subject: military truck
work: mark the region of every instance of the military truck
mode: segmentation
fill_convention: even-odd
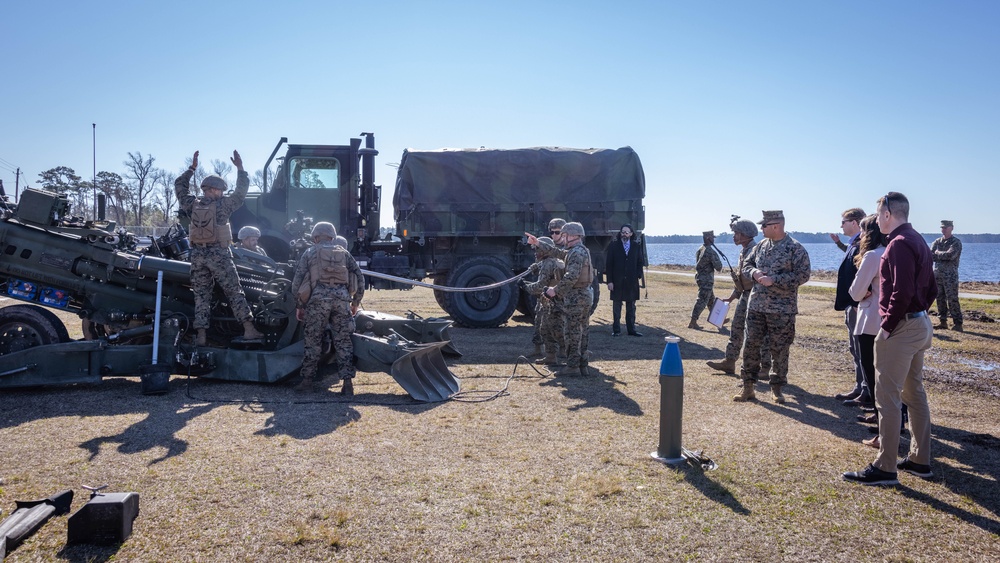
[[[489,285],[506,280],[526,270],[536,258],[523,233],[546,234],[549,220],[555,216],[584,224],[587,244],[597,272],[603,271],[605,251],[623,223],[630,223],[638,234],[644,227],[644,175],[638,155],[629,147],[614,149],[574,149],[547,147],[510,150],[475,149],[405,150],[399,165],[393,199],[395,231],[380,237],[381,186],[374,184],[375,140],[373,133],[363,133],[346,145],[290,145],[284,137],[278,142],[265,165],[264,185],[259,193],[251,193],[231,219],[234,231],[245,225],[256,225],[262,232],[259,244],[278,262],[289,259],[289,242],[305,234],[311,221],[330,220],[348,240],[351,251],[363,269],[411,280],[431,279],[436,286],[468,288]],[[469,327],[496,327],[506,322],[516,309],[532,315],[534,299],[513,283],[489,290],[459,293],[435,288],[436,301],[456,322]],[[411,289],[410,283],[368,276],[368,282],[374,289]],[[283,144],[287,149],[270,184],[266,172]],[[599,276],[595,276],[595,307],[599,296]]]

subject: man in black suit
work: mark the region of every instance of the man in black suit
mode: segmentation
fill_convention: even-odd
[[[855,260],[857,255],[860,231],[860,221],[866,216],[861,208],[851,208],[842,213],[841,229],[848,240],[847,245],[838,244],[845,247],[845,254],[838,271],[835,301],[835,310],[845,312],[845,323],[848,329],[849,347],[853,362],[856,379],[855,387],[850,392],[837,394],[835,398],[850,406],[874,406],[874,399],[865,381],[859,350],[859,344],[854,333],[857,317],[857,302],[850,297],[849,290],[857,272]],[[831,234],[831,238],[835,238],[837,243],[841,243],[837,234]]]
[[[642,245],[634,240],[635,234],[631,225],[625,224],[620,228],[619,239],[611,243],[607,252],[605,272],[606,281],[613,304],[613,336],[619,336],[622,304],[625,303],[627,334],[641,338],[641,334],[635,330],[635,301],[639,298],[640,280],[644,280],[642,268],[646,263]]]

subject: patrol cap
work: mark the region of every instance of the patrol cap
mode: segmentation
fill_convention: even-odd
[[[564,225],[562,229],[562,233],[568,235],[585,236],[585,232],[584,228],[581,223],[575,222],[569,222]]]
[[[259,229],[253,226],[248,225],[241,228],[238,233],[238,239],[242,240],[249,237],[260,237],[261,233]]]
[[[556,246],[553,240],[549,237],[543,237],[537,237],[537,249],[539,249],[548,252],[555,250]]]
[[[332,223],[326,222],[320,222],[315,224],[310,235],[314,238],[321,236],[334,240],[337,236],[336,228]]]
[[[711,231],[704,231],[703,233],[703,237],[715,237],[714,230],[709,230]]]
[[[549,230],[560,229],[565,226],[567,222],[561,218],[552,218],[548,224]]]
[[[942,220],[941,222],[941,226],[942,228],[947,227],[953,227],[953,221],[951,220]]]
[[[762,212],[763,216],[762,220],[757,223],[761,225],[766,225],[767,223],[779,221],[783,222],[785,220],[782,210],[763,210]]]
[[[347,249],[348,243],[347,239],[344,237],[339,235],[333,240],[335,241],[335,245],[339,246],[345,249]]]
[[[739,233],[750,238],[754,238],[758,234],[758,230],[756,226],[752,221],[743,219],[745,220],[739,220],[730,226],[734,233]]]
[[[218,189],[224,191],[227,189],[227,183],[222,177],[216,174],[212,174],[204,178],[201,184],[201,187],[203,191],[207,189]]]

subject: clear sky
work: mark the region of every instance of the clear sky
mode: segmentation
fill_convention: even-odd
[[[15,166],[35,185],[41,171],[66,165],[88,180],[93,174],[92,123],[96,123],[96,169],[121,173],[128,151],[155,156],[156,166],[178,172],[196,148],[205,164],[240,150],[249,171],[260,169],[282,135],[294,143],[343,144],[363,131],[377,134],[376,181],[385,187],[383,225],[389,223],[396,164],[404,148],[634,147],[646,173],[647,233],[657,235],[726,231],[731,213],[758,220],[762,209],[784,209],[789,231],[838,231],[840,211],[857,205],[873,213],[875,199],[892,189],[911,198],[911,220],[921,232],[936,232],[940,219],[954,219],[957,233],[1000,233],[1000,2],[985,0],[950,2],[917,0],[841,1],[504,1],[253,2],[176,0],[172,2],[8,0],[0,5],[0,177],[12,195]]]

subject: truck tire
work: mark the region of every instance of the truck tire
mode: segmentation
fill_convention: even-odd
[[[433,289],[435,299],[441,309],[447,314],[451,315],[451,313],[448,309],[449,305],[448,293],[442,290]],[[447,278],[444,276],[437,276],[431,279],[434,285],[447,286]]]
[[[447,311],[456,322],[471,328],[490,328],[500,326],[509,320],[518,303],[519,289],[516,283],[509,283],[498,288],[479,292],[447,292]],[[511,269],[499,258],[492,256],[477,256],[461,261],[451,272],[448,279],[448,287],[466,288],[487,285],[510,279],[513,275]]]
[[[4,355],[33,347],[70,341],[68,332],[61,320],[49,310],[35,305],[15,305],[0,308],[0,355]]]

